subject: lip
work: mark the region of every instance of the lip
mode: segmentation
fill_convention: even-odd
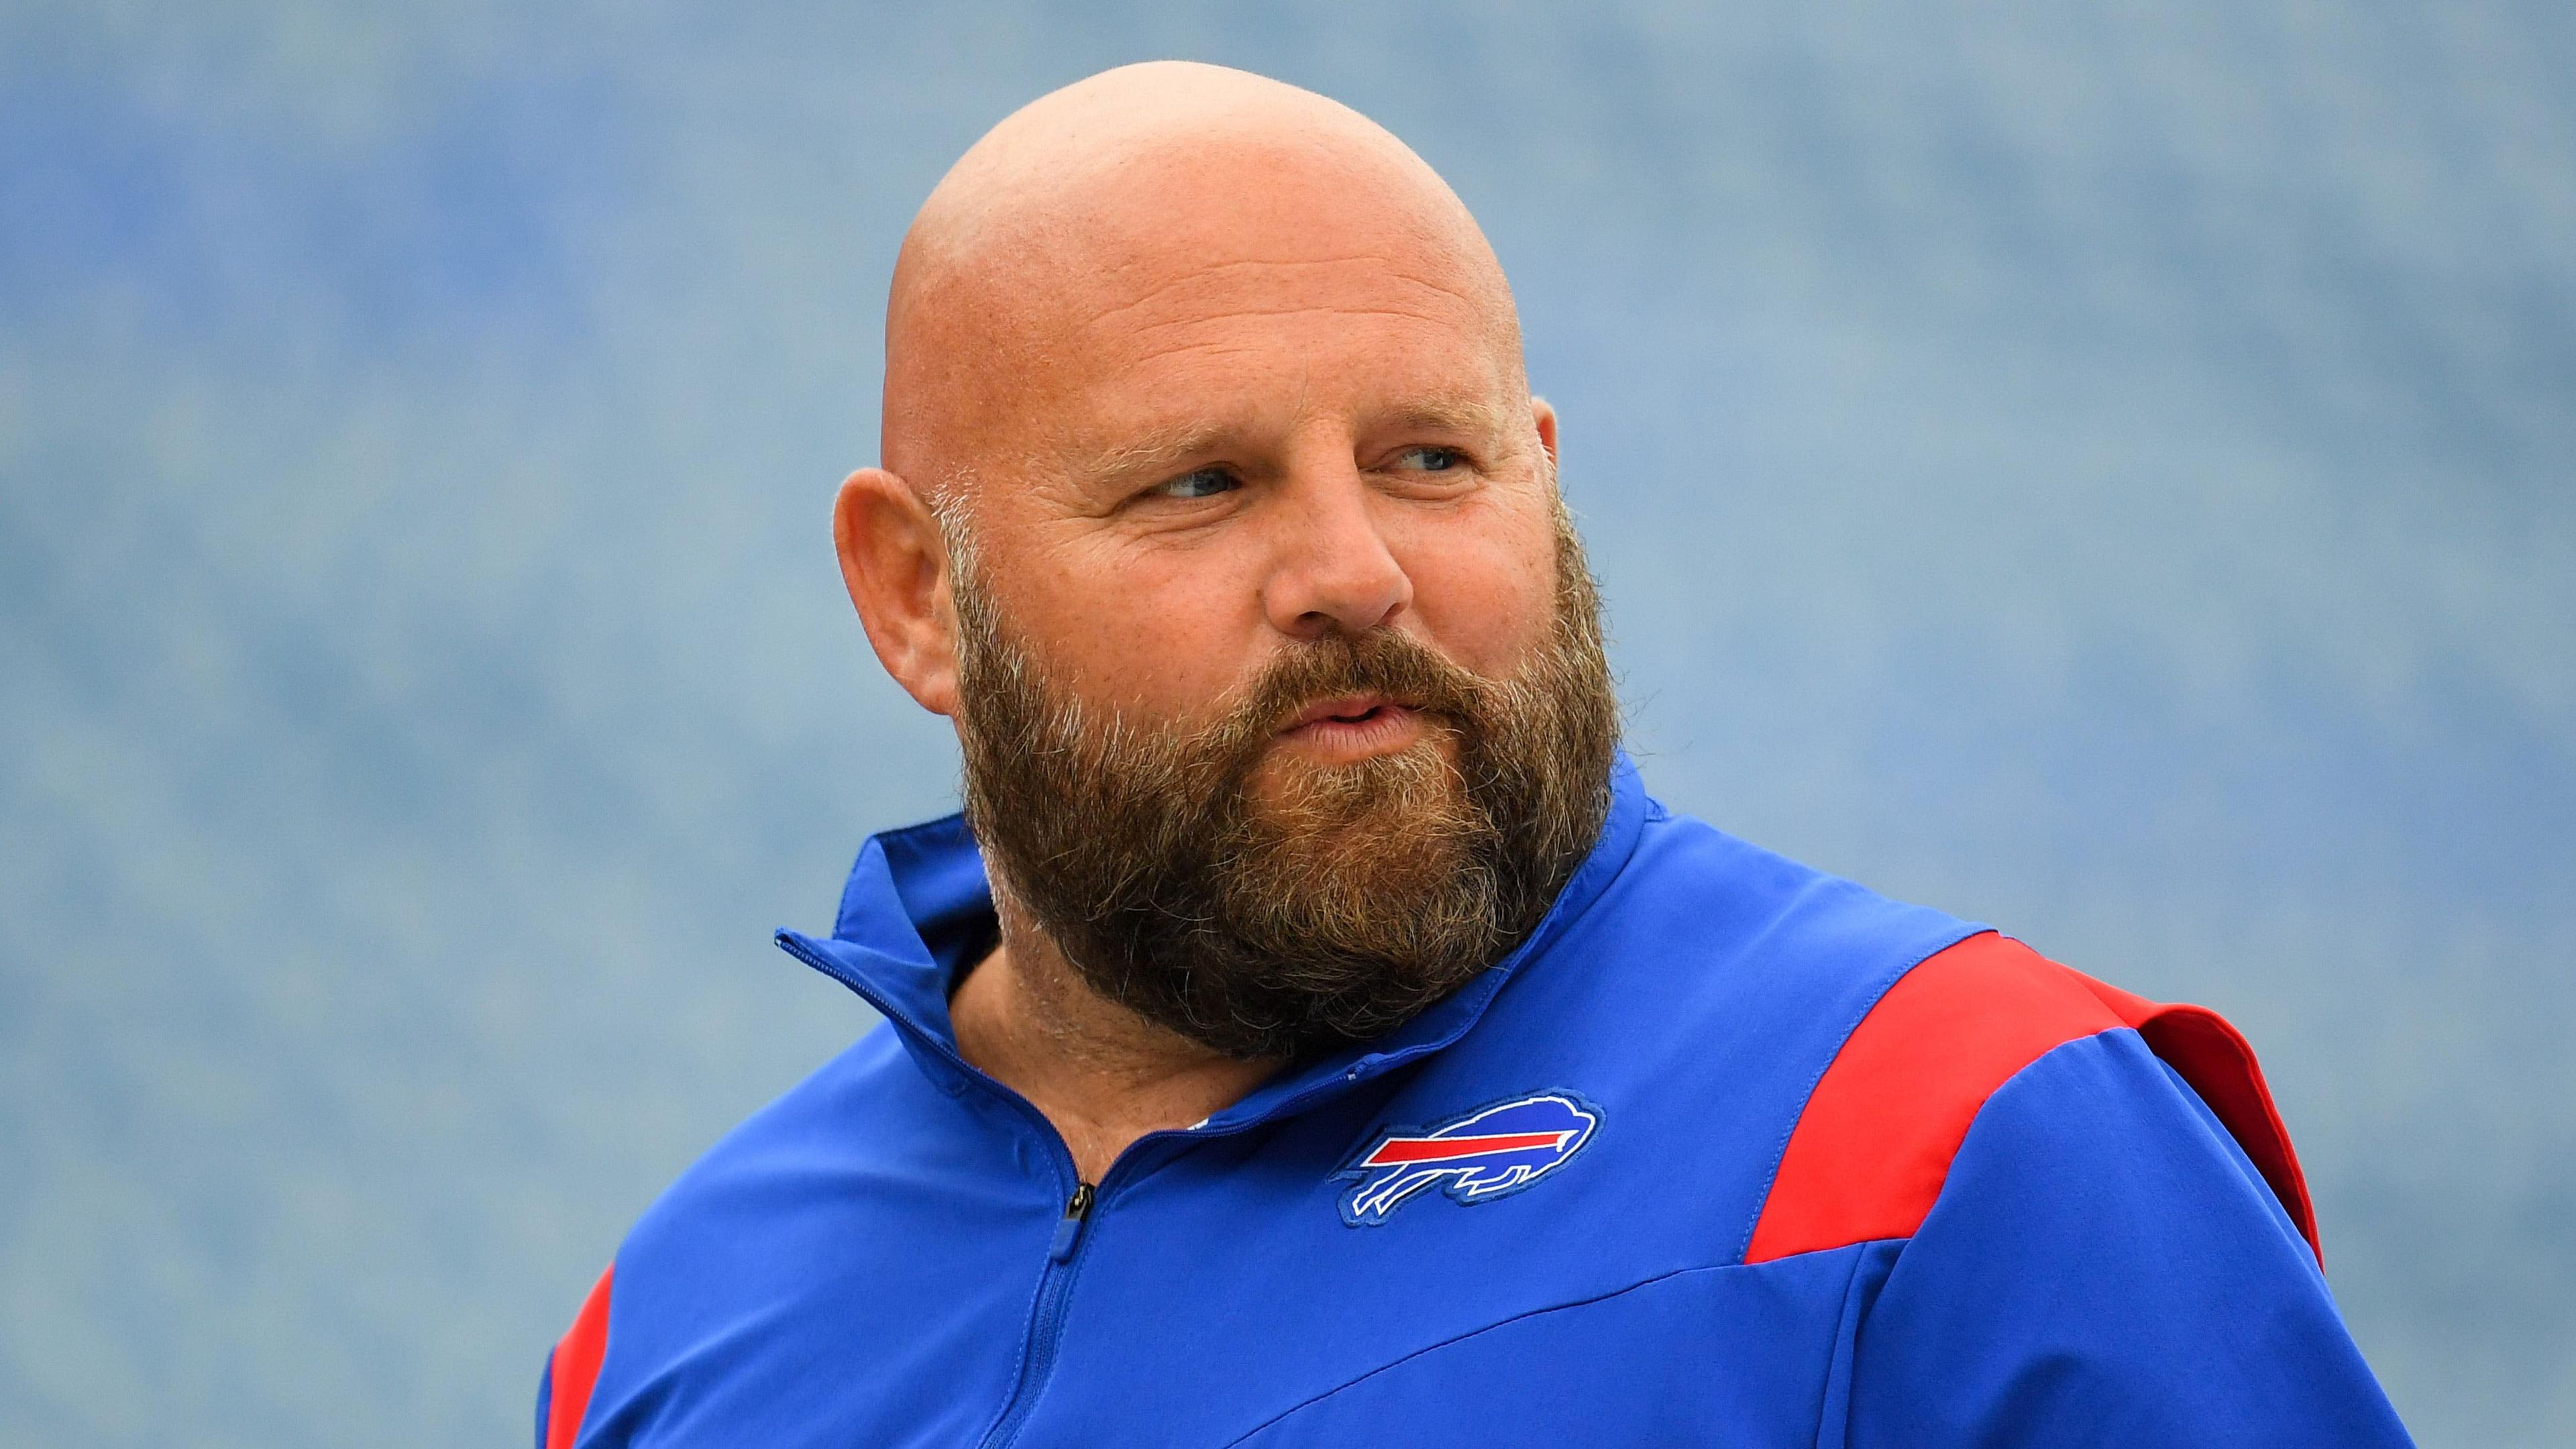
[[[1425,737],[1426,728],[1422,710],[1412,702],[1377,694],[1359,694],[1320,699],[1298,712],[1276,737],[1281,746],[1313,764],[1339,766],[1408,749]]]
[[[1389,717],[1418,713],[1421,707],[1413,702],[1380,694],[1369,693],[1338,696],[1314,701],[1292,718],[1279,732],[1285,735],[1316,726],[1359,726]]]

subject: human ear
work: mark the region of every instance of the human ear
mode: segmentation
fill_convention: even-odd
[[[1537,436],[1547,458],[1550,476],[1555,474],[1558,458],[1558,419],[1551,405],[1542,398],[1532,395],[1531,408]]]
[[[957,697],[956,631],[945,545],[936,518],[907,482],[882,468],[863,468],[849,475],[839,491],[834,511],[834,538],[845,585],[880,663],[917,703],[936,714],[953,715]]]

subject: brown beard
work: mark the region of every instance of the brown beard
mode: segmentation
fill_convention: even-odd
[[[959,708],[967,817],[1001,893],[1029,914],[1092,989],[1150,1021],[1237,1059],[1284,1057],[1383,1034],[1446,995],[1527,939],[1592,845],[1607,814],[1618,710],[1603,650],[1598,596],[1570,521],[1558,511],[1555,614],[1549,638],[1514,676],[1489,680],[1390,628],[1290,645],[1212,726],[1163,732],[1116,715],[1098,721],[1003,633],[963,548],[952,581],[960,627]],[[1307,703],[1344,694],[1375,694],[1416,704],[1428,731],[1408,749],[1335,768],[1311,767],[1273,755],[1276,730]]]

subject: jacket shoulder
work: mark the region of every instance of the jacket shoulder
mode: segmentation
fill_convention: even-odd
[[[2226,1021],[2203,1008],[2155,1003],[2096,981],[1990,930],[1970,936],[1925,958],[1884,991],[1842,1043],[1796,1119],[1747,1245],[1747,1262],[1913,1234],[1939,1197],[1960,1146],[1987,1100],[2005,1083],[2059,1046],[2107,1031],[2132,1029],[2201,1096],[2261,1173],[2313,1249],[2317,1236],[2303,1176],[2250,1048]]]
[[[932,1091],[917,1074],[900,1071],[902,1053],[890,1028],[882,1024],[727,1133],[659,1195],[629,1231],[547,1359],[538,1399],[537,1449],[568,1449],[638,1390],[687,1360],[690,1345],[705,1340],[707,1322],[742,1313],[747,1303],[780,1301],[779,1279],[810,1268],[811,1205],[868,1178],[870,1146],[904,1131],[919,1114],[905,1099]],[[854,1122],[877,1130],[851,1131]]]

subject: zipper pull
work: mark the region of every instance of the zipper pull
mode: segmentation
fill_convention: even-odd
[[[1067,1203],[1050,1247],[1050,1259],[1056,1263],[1065,1263],[1073,1255],[1094,1200],[1095,1190],[1091,1183],[1079,1183],[1074,1193]]]

